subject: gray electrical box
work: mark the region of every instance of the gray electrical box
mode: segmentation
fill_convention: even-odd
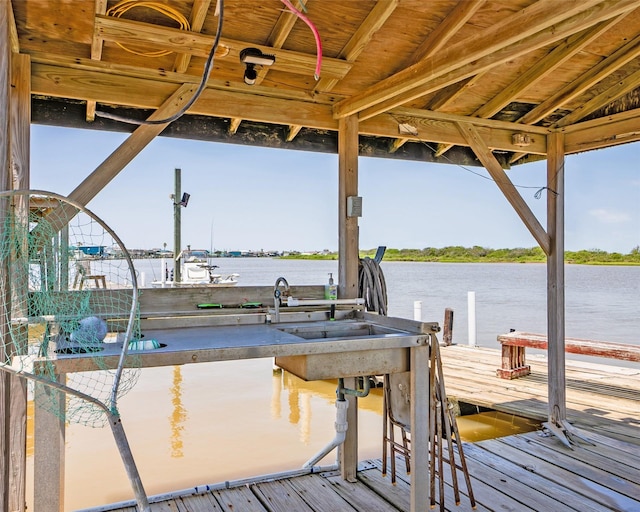
[[[348,196],[347,199],[347,217],[362,217],[362,197],[358,196]]]

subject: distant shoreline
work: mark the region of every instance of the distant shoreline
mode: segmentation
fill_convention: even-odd
[[[416,249],[386,249],[383,261],[433,262],[448,263],[546,263],[546,257],[541,248],[492,249],[480,247],[467,248],[457,246],[453,247]],[[565,251],[565,264],[613,265],[640,265],[640,247],[636,247],[629,254],[613,253],[597,250]],[[322,253],[291,253],[280,257],[284,259],[337,260],[337,253],[324,252]],[[374,258],[377,249],[360,251],[360,258]]]

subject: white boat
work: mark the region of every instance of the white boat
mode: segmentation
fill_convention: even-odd
[[[239,274],[235,273],[224,275],[214,272],[219,266],[211,264],[208,251],[204,250],[193,250],[190,249],[181,251],[175,261],[180,265],[181,273],[181,277],[180,282],[174,283],[174,272],[167,267],[164,258],[160,275],[164,275],[165,280],[156,280],[152,282],[152,287],[174,287],[197,286],[211,286],[215,287],[232,286],[237,285]]]

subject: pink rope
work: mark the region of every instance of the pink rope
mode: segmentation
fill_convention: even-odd
[[[308,25],[312,32],[314,36],[316,42],[317,52],[317,59],[315,71],[314,76],[315,80],[319,80],[320,76],[320,72],[322,61],[322,46],[319,34],[316,28],[310,20],[301,12],[294,7],[289,0],[281,0],[294,14]]]

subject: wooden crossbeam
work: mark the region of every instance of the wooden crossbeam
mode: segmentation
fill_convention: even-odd
[[[549,255],[550,247],[550,239],[544,229],[512,183],[504,171],[499,163],[491,152],[474,126],[467,123],[459,123],[458,127],[460,132],[483,165],[487,170],[495,182],[545,253]]]
[[[156,49],[163,49],[205,58],[209,55],[215,36],[213,36],[145,23],[106,16],[96,16],[96,24],[100,35],[105,41],[116,42],[127,45],[142,46],[150,46]],[[247,47],[254,47],[260,49],[263,53],[276,55],[275,67],[280,71],[305,75],[313,74],[316,64],[316,56],[243,41],[229,39],[222,37],[220,41],[220,47],[224,47],[226,58],[237,60],[241,50]],[[341,59],[323,58],[323,73],[327,76],[342,79],[351,68],[352,64]]]

